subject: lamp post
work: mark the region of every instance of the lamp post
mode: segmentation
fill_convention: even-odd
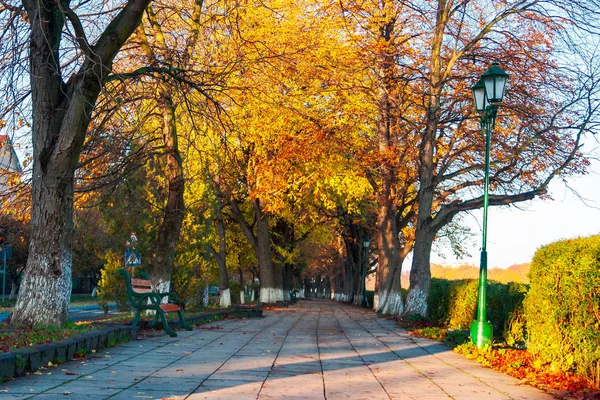
[[[371,239],[369,235],[365,234],[363,238],[363,247],[364,257],[362,279],[362,304],[361,302],[362,307],[368,307],[368,303],[366,293],[366,281],[368,264],[369,258],[368,256]]]
[[[491,133],[495,125],[499,105],[503,98],[509,75],[501,69],[496,62],[491,67],[484,73],[472,89],[476,109],[480,117],[481,130],[485,136],[486,147],[485,152],[485,169],[483,215],[483,232],[480,262],[478,303],[477,312],[477,320],[473,321],[470,327],[470,338],[480,348],[492,342],[492,325],[486,321],[487,260],[487,231],[489,178]]]

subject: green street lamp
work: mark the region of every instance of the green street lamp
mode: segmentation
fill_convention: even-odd
[[[486,321],[487,260],[487,225],[489,200],[488,196],[489,184],[490,150],[491,133],[495,125],[499,104],[502,100],[508,79],[508,74],[501,69],[495,62],[481,77],[472,88],[476,111],[479,112],[481,128],[486,140],[485,161],[484,199],[483,210],[483,233],[480,264],[477,320],[473,321],[470,327],[470,336],[472,341],[480,348],[492,342],[492,325]]]
[[[362,304],[361,302],[362,307],[369,307],[366,293],[366,282],[367,272],[369,261],[369,256],[368,256],[371,239],[369,235],[365,234],[363,238],[363,247],[364,257],[362,279]]]

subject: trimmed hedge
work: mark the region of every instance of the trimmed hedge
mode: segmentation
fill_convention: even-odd
[[[469,329],[470,324],[476,317],[478,294],[478,280],[448,280],[432,278],[428,302],[429,318],[434,322],[455,329]],[[494,335],[505,339],[509,342],[515,342],[524,341],[522,304],[528,285],[516,283],[505,284],[496,282],[488,282],[487,299],[487,318],[492,324],[494,328]]]
[[[525,315],[529,337],[528,349],[542,360],[564,370],[572,370],[579,375],[593,380],[596,385],[600,385],[600,235],[590,237],[559,241],[538,249],[534,256],[530,271],[531,288],[525,300]]]

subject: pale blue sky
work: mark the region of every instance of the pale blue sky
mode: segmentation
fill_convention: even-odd
[[[600,233],[600,161],[592,160],[588,175],[568,179],[567,185],[578,192],[581,197],[585,199],[585,203],[580,199],[561,181],[554,181],[549,188],[550,194],[554,200],[536,200],[519,204],[519,208],[511,207],[490,207],[488,223],[488,264],[490,268],[497,267],[505,268],[517,263],[530,262],[537,248],[557,240],[581,236],[588,236]],[[458,260],[452,255],[446,255],[445,259],[436,255],[435,248],[432,254],[432,263],[452,263],[463,261],[479,266],[479,255],[481,243],[481,209],[463,218],[465,223],[470,224],[474,233],[473,245],[469,246],[470,258]],[[598,145],[592,137],[586,146],[587,152],[593,157],[600,157],[600,150],[593,148]]]

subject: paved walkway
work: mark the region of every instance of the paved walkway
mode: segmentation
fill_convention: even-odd
[[[85,362],[72,361],[44,371],[39,375],[30,375],[0,385],[0,398],[78,399],[288,399],[548,399],[552,397],[503,374],[495,372],[452,352],[437,342],[411,337],[389,320],[378,317],[373,313],[330,301],[310,300],[286,309],[265,312],[266,318],[219,321],[197,328],[193,332],[179,331],[179,338],[171,338],[162,333],[144,340],[137,340],[96,354]]]

